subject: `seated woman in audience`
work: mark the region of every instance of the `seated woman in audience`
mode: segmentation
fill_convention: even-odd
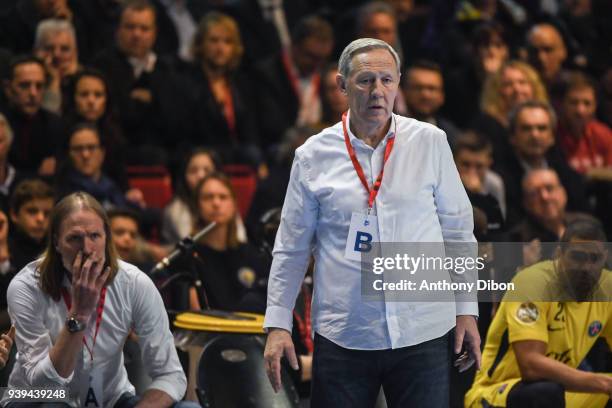
[[[499,164],[505,152],[512,151],[509,142],[508,115],[512,109],[520,103],[529,100],[533,100],[548,103],[548,98],[546,90],[537,72],[529,64],[514,60],[506,63],[494,74],[488,77],[484,85],[481,98],[481,110],[471,127],[489,139],[493,146],[493,152],[494,164]]]
[[[213,173],[206,176],[196,187],[196,203],[198,218],[194,226],[194,233],[212,222],[217,222],[216,227],[199,241],[192,252],[185,255],[174,267],[176,271],[190,271],[194,273],[194,278],[203,284],[199,287],[193,286],[189,287],[189,308],[193,310],[208,308],[231,311],[243,311],[260,309],[265,303],[265,258],[253,247],[238,240],[238,209],[235,193],[227,176],[220,173]]]
[[[195,207],[194,191],[199,182],[207,175],[219,169],[220,164],[217,154],[212,150],[200,147],[196,147],[189,152],[183,161],[184,165],[184,169],[179,173],[180,177],[175,188],[175,195],[171,202],[164,208],[162,229],[161,232],[162,240],[167,243],[174,243],[189,235],[192,231],[193,225],[197,217]]]
[[[77,191],[84,191],[90,194],[106,208],[130,206],[143,209],[145,205],[142,192],[137,189],[131,189],[124,193],[114,181],[104,173],[103,166],[106,155],[106,143],[95,126],[88,123],[82,123],[73,128],[69,136],[66,147],[66,154],[68,158],[63,164],[58,177],[56,190],[60,198]]]
[[[126,143],[119,123],[117,118],[116,109],[109,94],[107,81],[102,73],[94,69],[87,68],[76,74],[69,90],[70,97],[65,99],[64,111],[67,121],[70,126],[85,122],[96,126],[106,142],[106,155],[114,159],[104,162],[104,172],[112,179],[125,191],[128,187],[125,165],[126,159]]]
[[[225,163],[242,162],[256,166],[261,163],[261,154],[258,147],[257,125],[250,86],[246,78],[238,72],[243,50],[240,34],[236,21],[231,17],[218,12],[211,12],[202,17],[195,35],[192,48],[194,63],[187,73],[196,86],[197,98],[196,131],[197,143],[215,147],[219,151]]]

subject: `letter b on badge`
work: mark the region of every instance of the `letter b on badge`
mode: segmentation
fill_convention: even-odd
[[[366,232],[361,231],[357,231],[354,247],[354,251],[364,252],[368,252],[373,248],[371,243],[373,238],[371,234]]]

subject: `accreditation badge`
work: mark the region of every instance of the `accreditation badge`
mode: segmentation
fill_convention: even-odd
[[[355,261],[361,262],[363,256],[363,261],[371,257],[370,252],[372,251],[374,243],[379,243],[379,234],[377,217],[373,215],[369,215],[358,212],[353,212],[352,214],[350,226],[345,249],[345,258]]]
[[[104,403],[103,390],[103,373],[102,368],[98,366],[99,367],[92,367],[91,371],[88,374],[88,380],[85,384],[85,387],[81,389],[84,391],[81,396],[82,406],[89,408],[102,408]]]

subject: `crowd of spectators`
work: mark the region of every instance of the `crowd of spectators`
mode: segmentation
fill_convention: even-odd
[[[8,329],[5,290],[12,276],[43,251],[52,203],[76,191],[87,191],[111,212],[111,226],[120,256],[147,269],[167,253],[171,246],[213,220],[221,224],[215,234],[196,244],[194,255],[180,263],[210,285],[200,293],[190,285],[182,302],[186,308],[210,307],[231,310],[239,308],[267,274],[265,262],[254,248],[259,220],[268,210],[282,206],[294,152],[308,137],[340,121],[349,104],[336,81],[338,53],[355,37],[372,37],[388,41],[402,57],[401,91],[395,101],[395,113],[431,123],[445,131],[463,182],[475,210],[478,238],[496,241],[542,242],[559,240],[568,221],[578,216],[600,219],[609,237],[612,232],[612,55],[612,5],[606,0],[455,0],[317,1],[297,0],[88,0],[5,0],[0,7],[0,235],[1,331]],[[174,196],[165,208],[152,208],[142,191],[130,185],[129,169],[134,166],[164,167],[172,176]],[[239,164],[256,178],[257,189],[251,199],[237,194],[223,169]],[[244,198],[249,212],[238,212]]]

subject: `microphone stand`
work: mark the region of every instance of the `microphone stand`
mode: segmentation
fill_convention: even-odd
[[[192,236],[187,236],[177,243],[175,248],[169,255],[165,257],[152,268],[149,273],[149,276],[154,277],[170,266],[173,261],[183,254],[191,250],[198,241],[216,227],[217,223],[213,222],[208,225]]]

